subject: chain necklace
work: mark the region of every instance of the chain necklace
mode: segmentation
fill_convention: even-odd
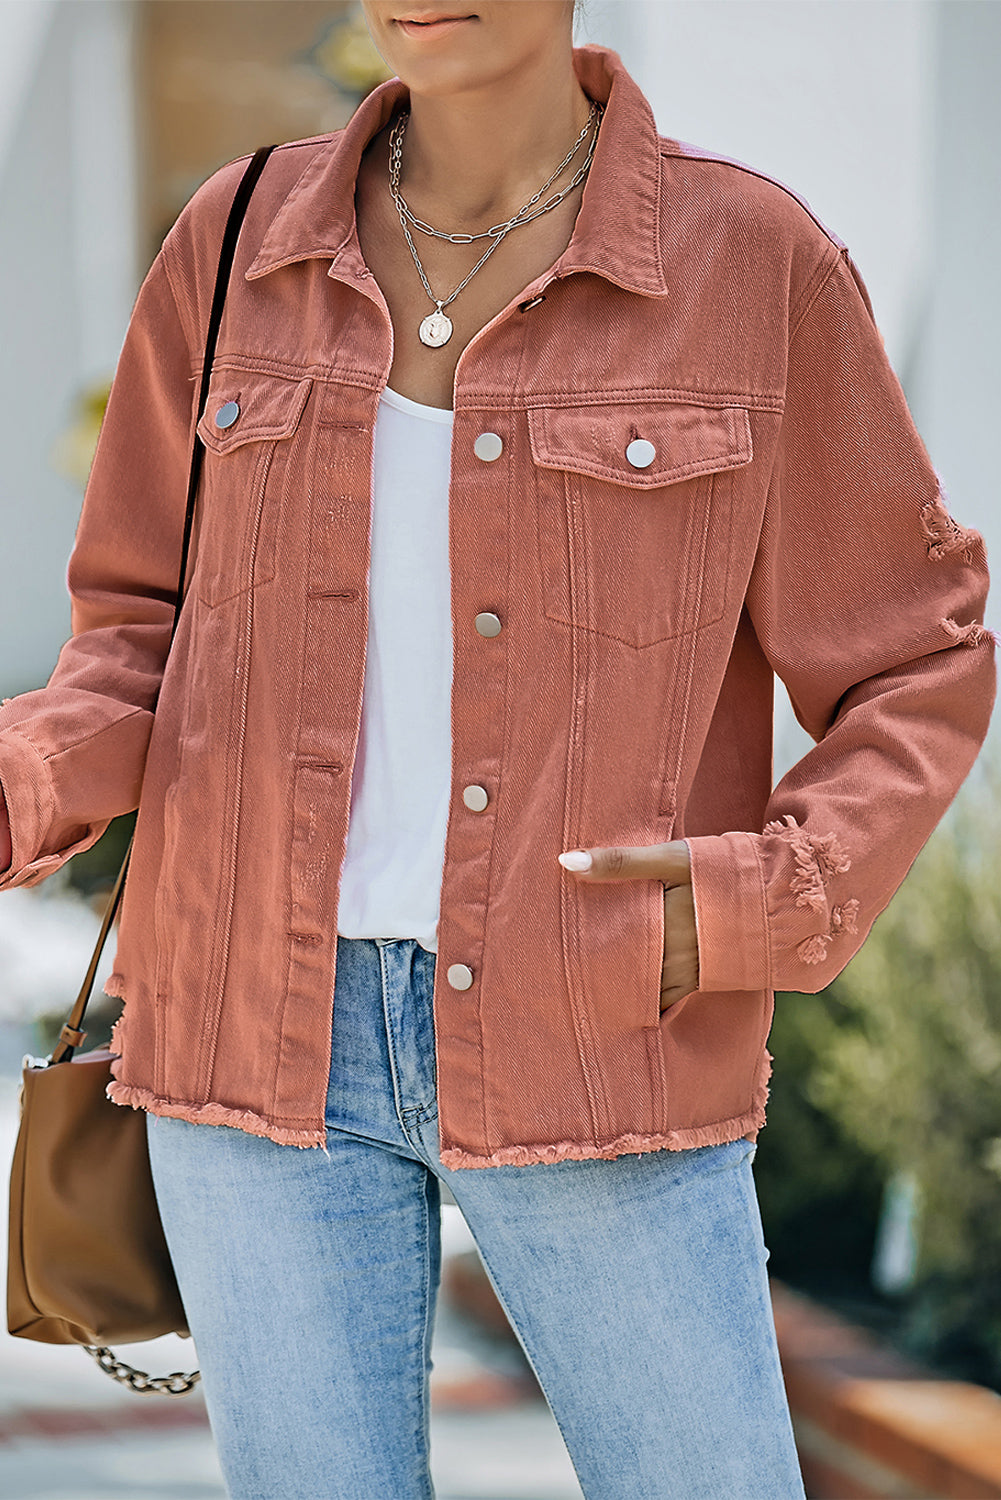
[[[447,343],[453,333],[453,323],[443,310],[451,304],[510,232],[553,210],[587,176],[597,143],[603,108],[593,101],[587,120],[571,150],[534,196],[512,218],[474,235],[453,233],[438,230],[415,216],[403,198],[399,187],[402,164],[402,151],[409,113],[401,113],[390,134],[390,189],[403,231],[426,293],[435,305],[435,311],[423,319],[419,328],[419,337],[426,346],[437,349]],[[492,242],[470,271],[447,297],[438,300],[430,286],[410,231],[410,223],[423,233],[458,244],[467,244],[486,237]],[[584,160],[565,188],[540,204],[542,197],[572,161],[592,126],[593,131]]]
[[[426,234],[458,244],[472,243],[477,240],[500,235],[522,223],[526,223],[555,207],[570,190],[571,185],[541,207],[534,213],[529,213],[574,158],[597,116],[599,123],[604,108],[592,101],[588,116],[580,133],[572,148],[539,190],[519,212],[510,219],[476,234],[446,232],[435,228],[415,215],[406,203],[399,186],[402,163],[402,146],[409,117],[406,112],[399,117],[391,137],[390,187],[398,211],[402,213],[411,225]]]

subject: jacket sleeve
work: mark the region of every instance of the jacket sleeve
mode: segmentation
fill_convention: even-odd
[[[155,703],[170,634],[184,514],[194,389],[191,358],[161,252],[140,290],[116,373],[86,493],[68,575],[73,632],[46,687],[6,701],[0,711],[0,780],[10,814],[13,862],[0,879],[0,888],[36,883],[98,838],[113,816],[137,807]]]
[[[711,991],[771,988],[813,992],[828,984],[857,950],[968,773],[985,735],[994,694],[993,639],[981,623],[987,579],[982,538],[954,522],[877,334],[863,285],[843,252],[792,333],[782,430],[746,605],[763,651],[788,690],[797,717],[817,743],[774,789],[763,829],[689,839],[699,941],[700,989]]]

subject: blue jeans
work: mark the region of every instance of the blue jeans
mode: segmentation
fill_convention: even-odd
[[[588,1500],[802,1500],[803,1492],[780,1370],[765,1271],[766,1256],[751,1173],[752,1145],[746,1141],[676,1153],[664,1151],[605,1160],[448,1171],[438,1159],[432,993],[435,958],[415,941],[339,940],[326,1151],[278,1145],[231,1128],[149,1116],[149,1143],[156,1192],[203,1374],[210,1419],[232,1500],[427,1500],[434,1495],[428,1463],[430,1345],[440,1264],[439,1180],[448,1182],[554,1413]]]

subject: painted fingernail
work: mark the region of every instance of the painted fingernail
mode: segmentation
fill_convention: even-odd
[[[569,871],[582,872],[591,869],[593,860],[590,853],[583,851],[575,850],[562,853],[558,856],[560,864]]]

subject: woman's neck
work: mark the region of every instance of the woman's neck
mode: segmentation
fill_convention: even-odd
[[[515,213],[543,184],[570,149],[587,120],[590,104],[571,69],[541,59],[539,67],[472,92],[446,97],[413,96],[404,149],[401,188],[415,212],[444,229],[473,233]]]

